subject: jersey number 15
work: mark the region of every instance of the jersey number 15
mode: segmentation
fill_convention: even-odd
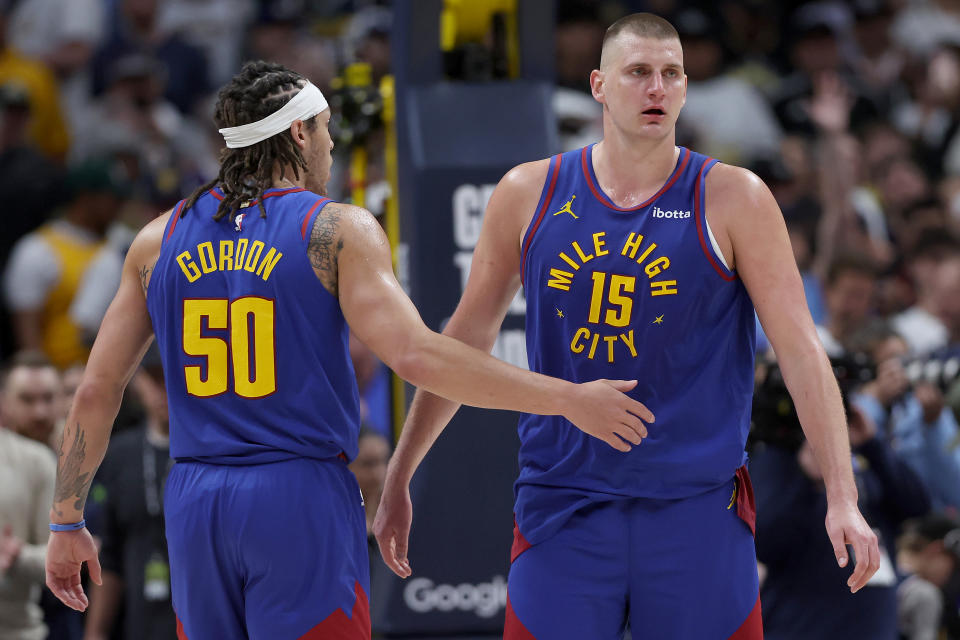
[[[199,397],[217,396],[228,391],[229,370],[232,366],[233,391],[236,395],[247,398],[260,398],[276,392],[275,331],[274,300],[253,296],[234,299],[183,299],[183,350],[186,355],[206,359],[206,365],[185,365],[184,370],[187,394]],[[202,335],[204,330],[228,329],[228,339]]]

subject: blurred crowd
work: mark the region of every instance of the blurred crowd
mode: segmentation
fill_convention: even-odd
[[[758,502],[757,540],[766,633],[768,639],[960,639],[960,60],[960,0],[846,0],[807,2],[636,0],[556,0],[554,113],[560,152],[600,139],[601,110],[589,94],[588,73],[597,66],[605,26],[631,11],[653,11],[670,19],[681,35],[689,81],[686,105],[678,123],[678,143],[753,171],[768,184],[783,210],[811,312],[848,398],[849,430],[862,509],[881,536],[882,569],[864,591],[851,596],[822,529],[826,508],[822,479],[787,399],[756,415],[750,455]],[[210,118],[217,91],[247,58],[277,61],[303,74],[329,96],[337,96],[347,65],[365,63],[364,81],[374,88],[390,69],[390,7],[383,0],[0,0],[0,209],[5,231],[0,241],[0,427],[0,639],[174,638],[162,517],[163,482],[170,465],[162,368],[151,352],[132,382],[107,456],[91,490],[87,520],[101,544],[105,583],[93,588],[86,616],[67,610],[42,589],[44,548],[61,427],[101,319],[119,283],[122,259],[137,229],[215,175],[222,141]],[[365,496],[371,524],[392,441],[387,370],[363,344],[350,341],[366,422],[354,467]],[[345,201],[363,185],[367,208],[380,215],[387,194],[382,133],[355,138],[335,113],[339,141],[329,195]],[[367,150],[363,175],[351,175],[350,149],[360,143]],[[760,326],[757,355],[763,372],[776,371]]]

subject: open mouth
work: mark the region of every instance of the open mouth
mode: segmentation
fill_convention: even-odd
[[[651,108],[641,112],[645,115],[657,116],[661,116],[665,115],[664,110],[659,108]]]

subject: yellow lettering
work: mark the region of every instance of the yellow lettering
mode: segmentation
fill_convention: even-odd
[[[219,271],[233,270],[233,252],[234,250],[233,241],[227,240],[221,240],[219,244]]]
[[[602,238],[605,234],[605,232],[598,232],[593,234],[593,238],[595,253],[596,257],[600,257],[608,254],[609,250],[603,249],[605,242]]]
[[[572,246],[575,250],[584,264],[590,260],[591,260],[595,257],[592,255],[585,255],[578,243],[575,240],[572,244]]]
[[[266,282],[274,267],[279,261],[283,254],[277,252],[275,248],[271,246],[271,248],[260,264],[256,272],[256,275],[262,275],[263,280]]]
[[[587,356],[592,360],[594,357],[599,338],[599,334],[593,334],[593,338],[590,350]]]
[[[607,309],[605,316],[605,323],[611,326],[618,327],[625,327],[629,325],[632,312],[632,297],[623,294],[624,292],[633,293],[635,289],[636,278],[632,276],[627,276],[616,274],[612,274],[610,283],[609,298],[610,303],[618,306],[619,310],[615,312],[613,309]]]
[[[178,255],[176,259],[179,265],[190,283],[195,282],[201,275],[200,271],[193,261],[191,255],[187,250]]]
[[[574,274],[569,272],[563,271],[552,267],[549,274],[552,279],[548,281],[547,286],[565,291],[569,291],[570,289],[571,280]]]
[[[210,273],[217,270],[217,265],[213,250],[212,242],[207,241],[197,246],[200,264],[204,274]]]
[[[627,334],[620,334],[620,337],[628,347],[631,353],[632,357],[637,357],[637,352],[634,346],[634,331],[630,330]]]
[[[568,256],[564,253],[562,251],[559,255],[559,257],[572,267],[575,271],[580,269],[580,265],[574,261]]]
[[[644,236],[631,232],[623,247],[621,254],[623,256],[627,256],[629,250],[629,258],[633,259],[636,253],[643,241]]]
[[[636,260],[637,264],[642,264],[645,259],[650,255],[657,246],[657,243],[651,243],[643,253]]]
[[[242,238],[237,243],[234,265],[234,270],[239,270],[243,268],[244,258],[245,257],[248,245],[248,239]]]
[[[650,282],[652,296],[669,295],[675,295],[679,292],[676,287],[677,281],[675,280],[669,280],[665,281]]]
[[[651,279],[663,271],[669,268],[670,262],[667,257],[659,257],[645,267],[645,271],[649,278]],[[660,265],[663,265],[661,269]]]
[[[580,342],[581,338],[590,338],[590,331],[585,328],[579,328],[575,334],[571,342],[571,351],[575,353],[582,353],[585,347]]]
[[[243,268],[249,272],[254,272],[260,257],[262,251],[265,245],[262,241],[256,240],[252,244]]]
[[[608,363],[614,363],[614,346],[618,340],[618,336],[606,336],[602,339],[607,343],[608,351]]]

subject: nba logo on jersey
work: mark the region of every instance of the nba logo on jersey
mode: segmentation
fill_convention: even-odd
[[[239,232],[242,231],[242,224],[245,214],[241,213],[235,217],[235,231]]]

